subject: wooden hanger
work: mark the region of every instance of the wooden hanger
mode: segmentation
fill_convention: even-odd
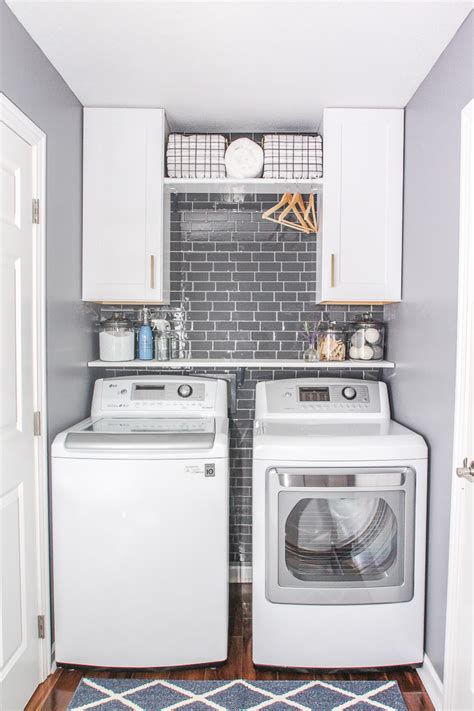
[[[307,234],[311,232],[317,232],[317,228],[314,199],[314,197],[311,193],[307,207],[300,193],[293,194],[286,192],[278,203],[263,213],[262,218],[284,225]],[[295,216],[296,222],[286,219],[291,212]],[[276,217],[273,216],[282,208],[282,212]]]
[[[275,219],[272,215],[273,215],[284,206],[288,204],[292,197],[291,193],[287,192],[286,191],[278,203],[267,210],[262,214],[262,219],[267,219],[274,222],[279,223],[279,219]]]
[[[262,214],[263,219],[267,219],[276,223],[285,225],[291,227],[291,228],[308,234],[310,230],[304,220],[303,215],[304,214],[299,212],[297,205],[301,205],[301,195],[297,193],[298,194],[293,195],[287,192],[277,204]],[[299,223],[297,223],[284,219],[288,215],[290,211],[293,211]],[[280,215],[276,218],[271,216],[283,207],[284,208]],[[303,212],[305,208],[303,202]]]
[[[286,208],[281,213],[278,218],[280,223],[307,234],[310,231],[308,225],[305,221],[304,216],[306,209],[304,202],[300,193],[295,193],[292,197]],[[294,214],[297,220],[297,223],[285,219],[291,212]]]
[[[308,200],[308,203],[304,214],[304,218],[306,222],[309,226],[313,232],[317,233],[319,230],[316,215],[315,202],[314,193],[310,193]]]

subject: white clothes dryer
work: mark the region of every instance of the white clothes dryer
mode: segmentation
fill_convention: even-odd
[[[228,626],[228,524],[229,454],[226,381],[202,378],[162,375],[101,379],[95,383],[91,417],[57,436],[52,446],[52,483],[54,602],[56,662],[64,664],[129,668],[192,665],[223,661],[227,658]]]
[[[420,436],[391,420],[386,386],[383,382],[322,378],[264,382],[257,384],[253,460],[253,658],[255,665],[309,668],[356,668],[419,664],[423,658],[427,465],[427,446]]]

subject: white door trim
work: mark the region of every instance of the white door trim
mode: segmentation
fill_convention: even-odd
[[[46,374],[46,286],[45,282],[46,238],[45,223],[46,189],[46,135],[13,103],[4,94],[0,92],[0,117],[5,124],[32,147],[33,161],[33,198],[39,199],[39,224],[33,224],[34,253],[33,296],[34,329],[33,334],[33,360],[34,364],[33,383],[34,410],[41,412],[41,434],[35,438],[36,532],[38,568],[37,572],[38,598],[38,614],[45,614],[45,639],[40,641],[40,674],[42,679],[46,678],[51,670],[51,627],[49,563],[48,462]]]
[[[443,711],[443,684],[438,675],[429,657],[425,653],[423,660],[423,664],[417,671],[417,672],[436,711]]]
[[[456,625],[461,576],[461,558],[459,542],[461,526],[462,482],[455,474],[456,467],[461,466],[463,457],[467,455],[466,446],[470,436],[467,431],[468,409],[471,404],[469,396],[471,390],[469,384],[474,376],[473,360],[474,280],[474,225],[472,199],[474,188],[474,129],[474,99],[464,107],[461,116],[461,161],[459,259],[456,383],[454,440],[453,447],[452,483],[448,585],[444,679],[444,709],[452,708],[455,678],[455,666],[458,624]]]

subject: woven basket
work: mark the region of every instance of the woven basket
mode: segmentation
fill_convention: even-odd
[[[196,134],[187,136],[182,134],[171,134],[168,139],[167,152],[167,172],[169,177],[176,178],[222,178],[226,176],[225,164],[224,159],[227,142],[224,136],[216,134]]]
[[[323,162],[322,139],[320,135],[304,135],[268,134],[263,137],[264,159],[264,178],[283,179],[309,179],[322,177],[323,171]]]

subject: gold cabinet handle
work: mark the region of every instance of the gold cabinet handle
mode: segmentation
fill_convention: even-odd
[[[150,285],[151,289],[155,289],[155,256],[151,254],[150,259]]]
[[[335,288],[335,254],[331,254],[331,273],[330,282],[331,288]]]

